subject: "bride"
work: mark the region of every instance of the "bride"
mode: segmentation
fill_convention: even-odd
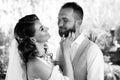
[[[51,54],[48,53],[46,41],[50,38],[50,36],[48,32],[48,28],[44,27],[40,22],[38,17],[34,14],[30,14],[32,15],[27,15],[20,19],[16,25],[14,31],[14,35],[15,39],[14,39],[10,48],[8,71],[7,69],[6,79],[4,80],[74,80],[73,75],[74,77],[73,71],[72,64],[71,64],[69,52],[72,52],[69,50],[71,50],[69,46],[72,42],[73,40],[72,33],[70,33],[68,38],[65,41],[63,37],[60,43],[63,51],[64,59],[64,66],[63,73],[60,69],[58,65],[55,65],[54,60],[53,62]]]

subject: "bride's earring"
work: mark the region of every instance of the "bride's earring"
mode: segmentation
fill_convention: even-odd
[[[31,41],[36,42],[36,40],[32,38],[31,39],[30,37]]]

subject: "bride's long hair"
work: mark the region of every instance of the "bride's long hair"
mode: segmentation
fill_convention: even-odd
[[[37,16],[34,14],[30,14],[32,15],[28,15],[20,19],[18,23],[16,25],[14,30],[14,34],[15,38],[18,43],[18,51],[20,55],[22,60],[23,60],[24,63],[27,63],[29,59],[33,59],[38,53],[37,49],[34,43],[30,38],[31,37],[33,37],[35,33],[35,30],[34,25],[36,20],[39,20]]]
[[[16,25],[14,31],[14,35],[15,39],[12,42],[9,48],[9,62],[6,76],[5,80],[27,80],[28,78],[26,72],[27,74],[27,69],[25,65],[28,61],[28,60],[36,57],[34,56],[38,54],[35,44],[30,40],[30,37],[33,37],[35,32],[34,25],[36,20],[39,20],[37,16],[34,14],[30,14],[32,15],[28,15],[20,19]]]

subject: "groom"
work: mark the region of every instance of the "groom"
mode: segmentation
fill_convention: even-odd
[[[71,50],[72,54],[70,54],[74,72],[74,80],[104,80],[104,66],[103,55],[101,51],[96,44],[90,41],[79,31],[81,27],[80,27],[82,23],[83,18],[83,14],[84,14],[83,10],[77,3],[73,2],[69,2],[67,3],[62,6],[58,16],[59,35],[62,37],[64,35],[66,37],[68,37],[69,32],[73,32],[75,35],[75,39],[71,45]],[[62,52],[60,48],[59,49],[56,60],[60,62],[60,67],[63,68],[64,68],[63,62],[64,58],[62,54]]]

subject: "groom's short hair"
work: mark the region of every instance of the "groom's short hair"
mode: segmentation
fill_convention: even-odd
[[[69,3],[65,3],[61,8],[61,9],[68,8],[72,8],[75,14],[76,13],[78,16],[76,17],[80,17],[78,18],[83,19],[84,12],[83,11],[82,7],[80,6],[75,2],[67,2]]]

